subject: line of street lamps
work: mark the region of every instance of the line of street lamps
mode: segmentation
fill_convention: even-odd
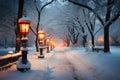
[[[55,44],[51,38],[49,37],[45,37],[45,32],[43,30],[39,30],[41,31],[38,31],[38,36],[39,44],[40,56],[39,54],[38,58],[44,58],[43,50],[46,49],[47,51],[45,52],[50,53],[50,49],[52,52],[52,50],[55,46]]]
[[[43,50],[44,48],[44,44],[45,32],[41,30],[39,31],[38,32],[38,37],[39,43],[40,55],[39,54],[38,58],[44,58]]]
[[[31,21],[30,18],[29,18],[25,16],[23,17],[18,20],[18,25],[19,23],[21,37],[22,47],[21,46],[22,57],[20,61],[18,61],[17,66],[17,70],[22,71],[22,72],[25,71],[30,70],[31,66],[30,62],[27,60],[27,56],[28,52],[27,45],[28,38],[27,37],[28,34],[30,29],[30,25]],[[45,52],[50,53],[50,50],[54,50],[52,49],[55,48],[55,44],[51,38],[50,37],[46,37],[45,34],[46,33],[42,30],[41,30],[39,31],[38,32],[38,38],[39,44],[40,56],[39,54],[38,58],[44,58],[43,49],[44,49],[48,50]]]

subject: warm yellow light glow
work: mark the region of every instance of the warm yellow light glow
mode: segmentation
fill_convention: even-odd
[[[97,41],[99,43],[103,43],[104,41],[104,40],[103,36],[100,36]]]
[[[103,43],[104,41],[104,37],[102,36],[100,36],[97,41],[97,43]],[[109,35],[109,40],[111,43],[112,39]]]
[[[44,39],[44,34],[39,34],[39,39],[42,39],[40,40]]]
[[[66,42],[62,42],[61,45],[62,47],[66,47],[67,46]]]
[[[89,40],[90,45],[92,42],[92,40]]]
[[[52,43],[52,40],[49,41]]]
[[[20,26],[20,30],[21,34],[25,35],[28,34],[29,30],[29,24],[21,23]]]
[[[27,35],[29,31],[31,20],[27,17],[23,17],[18,20],[18,21],[20,32],[22,35]]]
[[[50,44],[53,45],[53,40],[50,40]]]
[[[56,43],[54,41],[53,46],[56,46]]]
[[[50,42],[50,39],[46,39],[46,42]]]
[[[39,40],[43,40],[45,37],[45,32],[43,31],[39,31],[38,34]]]

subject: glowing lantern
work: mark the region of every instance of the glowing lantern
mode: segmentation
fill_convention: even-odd
[[[40,41],[44,39],[45,37],[45,32],[43,31],[38,31],[38,36]]]
[[[29,31],[30,27],[30,24],[31,20],[27,17],[23,17],[18,20],[18,21],[20,28],[20,33],[23,35],[27,35]]]
[[[50,43],[53,44],[53,42],[54,41],[50,40]]]
[[[46,41],[47,43],[50,42],[50,38],[47,38]]]

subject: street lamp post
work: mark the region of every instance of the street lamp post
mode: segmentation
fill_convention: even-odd
[[[54,41],[50,40],[50,49],[52,52],[53,48],[53,42]]]
[[[56,45],[54,41],[53,45],[53,49],[54,49]]]
[[[20,71],[25,71],[30,69],[31,68],[31,64],[30,63],[27,59],[28,50],[27,47],[27,40],[28,42],[27,34],[29,33],[30,25],[31,20],[27,17],[26,16],[21,18],[18,20],[18,23],[20,27],[20,31],[22,38],[21,39],[22,45],[21,49],[22,53],[22,59],[18,61],[17,65],[17,69]]]
[[[45,52],[49,53],[50,52],[49,47],[50,42],[50,38],[46,38],[46,45],[47,51]]]
[[[38,30],[38,35],[39,43],[40,47],[39,45],[40,51],[40,56],[39,54],[38,58],[44,58],[43,50],[44,46],[44,44],[45,32],[40,30],[39,32]]]
[[[50,40],[50,50],[52,51],[55,47],[56,44],[55,43],[53,40]]]

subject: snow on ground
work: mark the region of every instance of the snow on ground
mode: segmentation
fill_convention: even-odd
[[[45,51],[44,50],[45,56],[45,58],[43,59],[38,58],[39,53],[35,54],[35,53],[28,54],[28,59],[31,63],[31,70],[26,72],[20,72],[16,70],[16,65],[14,65],[9,69],[5,71],[1,71],[0,74],[0,80],[120,80],[120,48],[116,47],[112,47],[111,49],[111,53],[95,52],[87,52],[82,48],[77,47],[73,48],[70,48],[56,47],[54,50],[49,53],[45,53]],[[32,51],[32,49],[30,50]]]

